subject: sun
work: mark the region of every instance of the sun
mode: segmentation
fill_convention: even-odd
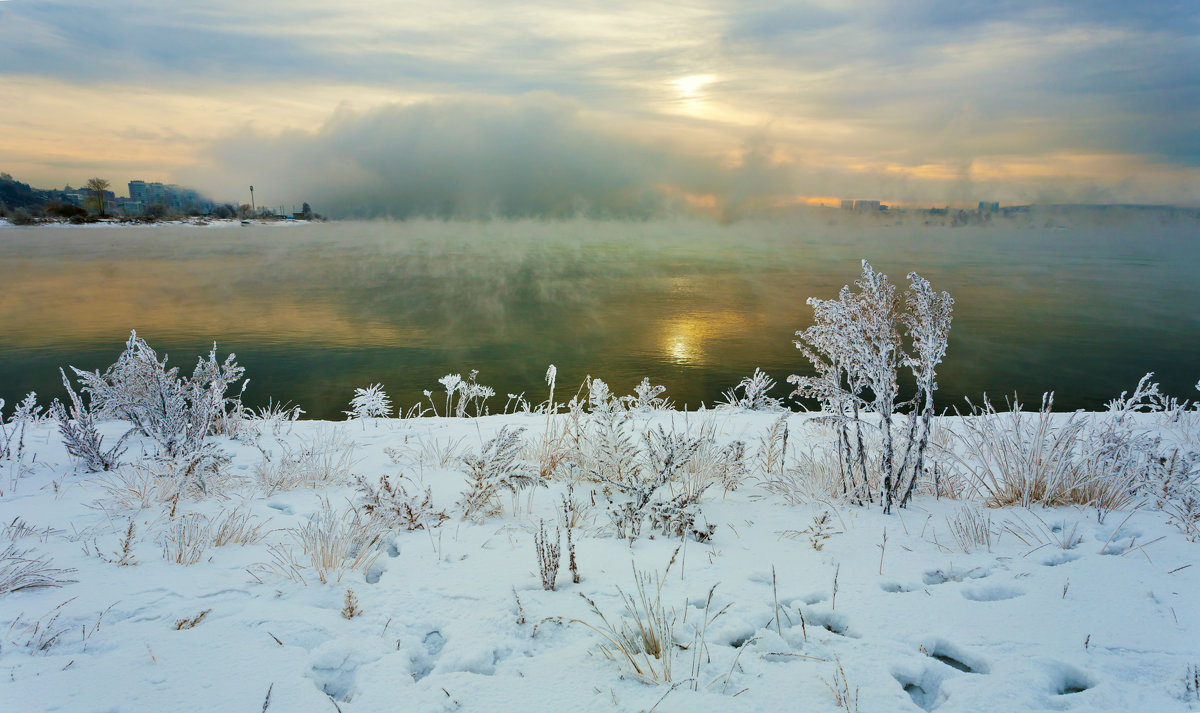
[[[698,98],[705,86],[712,83],[715,79],[714,75],[706,74],[698,74],[696,75],[689,75],[675,80],[671,83],[681,98],[690,99],[694,99]]]

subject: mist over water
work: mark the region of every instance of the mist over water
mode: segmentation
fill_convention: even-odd
[[[479,381],[496,389],[491,411],[503,410],[508,392],[543,401],[547,364],[559,367],[557,398],[566,399],[588,374],[606,380],[617,393],[629,393],[645,375],[678,405],[709,404],[758,366],[780,381],[775,394],[786,395],[785,376],[808,369],[791,339],[811,321],[808,297],[828,298],[857,277],[864,256],[901,287],[914,269],[957,300],[949,351],[940,373],[939,407],[1017,391],[1028,404],[1053,389],[1057,409],[1099,408],[1150,370],[1169,392],[1191,399],[1200,371],[1200,289],[1193,273],[1200,260],[1195,217],[1138,216],[1105,224],[1040,221],[1036,227],[1003,224],[956,228],[791,221],[746,221],[724,226],[706,220],[608,221],[577,220],[352,222],[222,229],[185,227],[0,230],[0,258],[6,277],[0,296],[0,396],[10,403],[32,389],[45,401],[63,394],[56,367],[102,368],[115,361],[131,328],[187,373],[215,339],[220,354],[236,352],[251,381],[245,399],[254,406],[272,399],[300,404],[312,418],[339,418],[355,388],[381,381],[396,404],[411,405],[429,388],[441,409],[439,376],[479,369]]]

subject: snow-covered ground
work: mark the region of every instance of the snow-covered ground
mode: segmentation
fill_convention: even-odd
[[[534,543],[539,524],[561,522],[568,477],[499,500],[500,513],[469,519],[458,505],[468,481],[464,462],[504,427],[525,427],[526,461],[548,428],[545,415],[251,423],[238,439],[213,438],[231,458],[203,492],[130,464],[152,450],[148,440],[134,436],[117,472],[88,473],[67,455],[53,420],[32,424],[24,435],[24,473],[13,460],[1,461],[0,543],[56,569],[61,585],[0,593],[0,709],[7,711],[122,712],[613,711],[1155,711],[1200,711],[1194,680],[1200,654],[1200,551],[1152,505],[1099,518],[1091,507],[981,509],[978,501],[921,494],[907,507],[885,516],[879,506],[785,497],[766,488],[756,449],[779,416],[741,410],[635,412],[630,429],[639,434],[654,426],[746,444],[747,473],[729,490],[716,483],[703,494],[697,526],[716,525],[710,540],[662,536],[620,539],[613,534],[601,485],[581,479],[573,487],[572,534],[580,581],[572,583],[565,534],[556,591],[543,590]],[[626,618],[626,595],[635,611],[642,609],[635,571],[644,572],[643,591],[672,631],[662,657],[633,656],[669,682],[645,683],[608,639]],[[419,529],[381,528],[365,513],[351,474],[377,487],[382,476],[432,500]],[[358,568],[334,563],[325,584],[305,561],[299,535],[324,523],[360,545]],[[792,414],[787,467],[819,436],[808,414]],[[259,530],[249,544],[213,545],[214,525],[237,526]],[[960,545],[952,533],[954,521],[982,523],[992,542]],[[127,424],[101,423],[106,445],[117,442]],[[308,484],[283,483],[288,470],[307,472]]]

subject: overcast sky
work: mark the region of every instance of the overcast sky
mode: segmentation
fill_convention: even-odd
[[[671,208],[723,211],[847,197],[928,204],[1043,201],[1200,203],[1200,2],[863,1],[769,2],[452,2],[210,2],[9,0],[0,7],[0,169],[40,186],[77,185],[96,174],[122,188],[132,178],[188,183],[226,200],[249,200],[247,185],[272,206],[308,200],[334,214],[641,214]]]

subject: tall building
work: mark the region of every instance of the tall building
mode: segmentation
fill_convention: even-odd
[[[147,205],[148,188],[148,184],[140,180],[133,180],[128,183],[129,196],[132,201],[140,202],[143,206]]]

